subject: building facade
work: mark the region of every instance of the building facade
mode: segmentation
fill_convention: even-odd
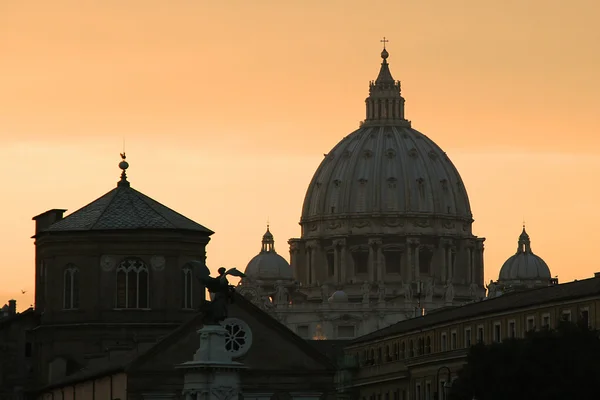
[[[454,308],[436,311],[424,316],[401,322],[357,339],[345,346],[345,363],[338,375],[338,391],[342,397],[363,400],[433,400],[435,392],[443,400],[445,392],[452,383],[461,367],[466,363],[466,357],[470,347],[476,343],[493,344],[509,338],[522,338],[527,331],[536,330],[546,327],[555,328],[560,321],[582,322],[593,328],[600,328],[600,272],[594,278],[510,293]]]

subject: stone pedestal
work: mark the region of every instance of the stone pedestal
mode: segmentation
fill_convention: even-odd
[[[226,339],[228,332],[223,326],[208,325],[198,330],[200,337],[200,346],[192,360],[176,366],[184,371],[184,378],[183,399],[188,400],[237,400],[240,392],[240,382],[239,371],[245,367],[241,363],[232,361],[232,353],[226,350]]]

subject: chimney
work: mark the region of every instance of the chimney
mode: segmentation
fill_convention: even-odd
[[[16,314],[16,300],[12,299],[8,301],[8,315],[11,316]]]
[[[68,210],[60,209],[52,209],[47,211],[32,218],[36,223],[35,228],[35,233],[36,235],[40,232],[46,229],[55,223],[63,218],[63,214]]]
[[[595,272],[594,275],[595,278],[600,278],[600,272]]]

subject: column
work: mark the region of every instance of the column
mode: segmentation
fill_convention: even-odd
[[[419,281],[420,275],[420,268],[419,259],[420,247],[421,247],[418,240],[414,240],[413,242],[414,248],[414,274],[415,280]]]
[[[333,280],[335,284],[339,283],[340,256],[339,249],[338,241],[334,240],[333,244],[334,256],[334,271]]]
[[[292,269],[294,278],[295,280],[300,281],[302,280],[300,274],[298,270],[298,262],[299,252],[298,243],[294,242],[290,242],[290,265]]]
[[[473,279],[474,275],[473,274],[472,259],[473,249],[471,244],[468,244],[467,249],[466,247],[467,263],[467,283],[471,284],[474,280]]]
[[[368,264],[369,279],[370,283],[375,281],[375,270],[376,266],[375,259],[375,253],[373,247],[369,241],[369,248],[368,246],[369,256],[369,266]]]
[[[340,256],[340,283],[345,284],[348,280],[347,273],[348,275],[348,267],[346,258],[347,258],[346,240],[342,239],[341,241],[340,239],[340,250],[339,248]]]
[[[412,275],[412,263],[413,259],[412,254],[412,250],[411,241],[407,239],[406,252],[407,263],[406,272],[406,281],[407,283],[411,283],[413,278]]]
[[[311,283],[311,273],[312,253],[312,248],[308,245],[306,246],[305,255],[305,281],[307,286],[312,284]]]
[[[376,255],[377,261],[378,269],[380,272],[380,279],[384,280],[383,279],[385,276],[384,265],[383,260],[384,262],[383,255],[383,250],[381,245],[381,241],[378,242],[378,243]]]

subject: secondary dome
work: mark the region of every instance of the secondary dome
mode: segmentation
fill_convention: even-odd
[[[532,252],[530,242],[530,238],[523,226],[523,230],[519,238],[517,252],[504,263],[500,271],[498,282],[504,284],[513,282],[518,283],[524,283],[528,281],[539,281],[547,285],[551,278],[551,273],[549,267],[543,259]]]
[[[291,267],[288,262],[275,251],[274,244],[274,238],[267,225],[267,232],[263,235],[261,252],[253,258],[248,264],[245,270],[245,273],[247,277],[253,280],[289,280],[293,278],[293,275]]]
[[[319,222],[325,220],[344,219],[348,217],[435,217],[440,221],[458,221],[469,224],[473,221],[468,196],[462,180],[457,170],[444,151],[428,137],[411,127],[411,123],[404,118],[404,99],[401,95],[400,82],[393,79],[387,62],[388,52],[384,49],[380,71],[376,80],[370,83],[370,92],[366,102],[366,118],[361,127],[341,140],[324,158],[310,182],[303,205],[301,223]]]

